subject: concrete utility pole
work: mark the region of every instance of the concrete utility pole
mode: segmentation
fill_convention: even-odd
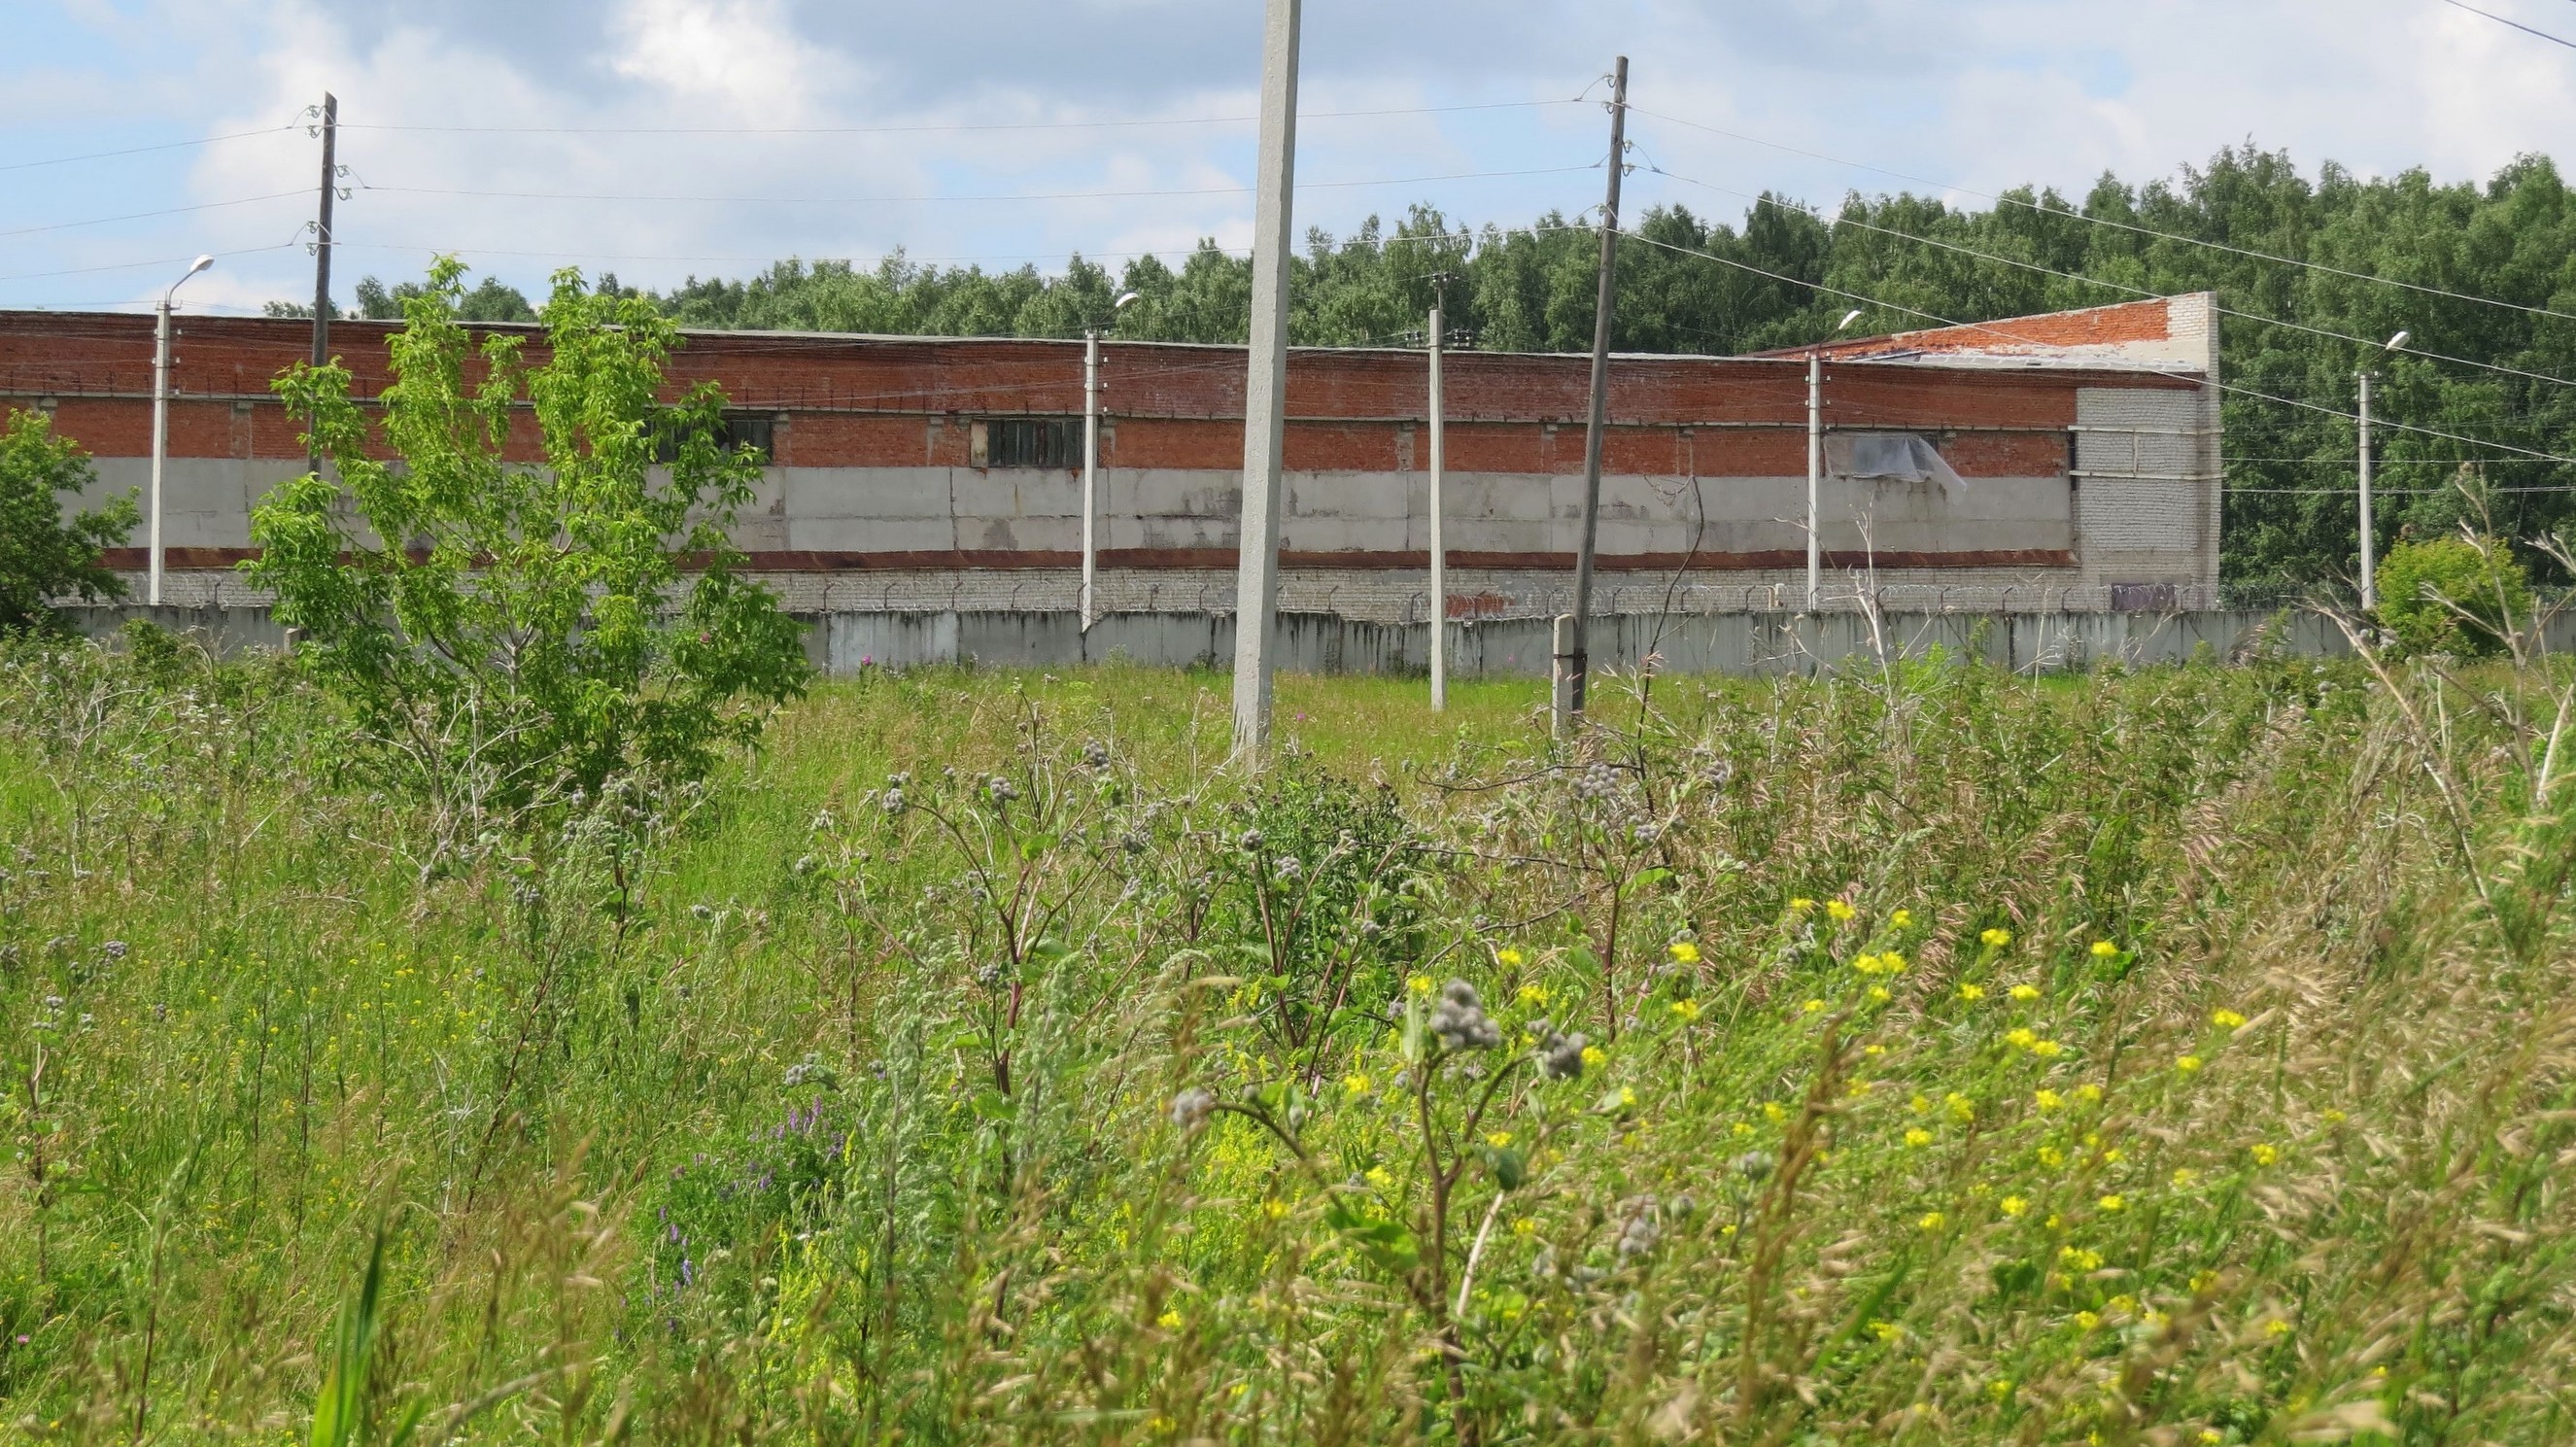
[[[1096,530],[1099,508],[1097,481],[1100,413],[1099,348],[1100,326],[1086,328],[1084,368],[1085,427],[1082,483],[1080,627],[1086,633],[1097,617],[1095,586],[1098,548]],[[1111,309],[1112,322],[1119,311],[1139,299],[1139,294],[1130,290],[1115,299]]]
[[[1442,354],[1445,342],[1443,305],[1435,301],[1428,318],[1428,437],[1429,453],[1428,494],[1430,594],[1429,654],[1431,710],[1437,713],[1445,710],[1447,674],[1445,633],[1447,612],[1446,556],[1444,533],[1444,475]]]
[[[186,273],[169,287],[157,307],[150,473],[147,604],[158,607],[163,602],[164,550],[163,532],[165,459],[167,447],[167,420],[172,364],[170,348],[175,291],[214,262],[211,254],[197,256]]]
[[[317,369],[327,365],[329,358],[330,271],[333,241],[333,217],[337,183],[336,146],[336,97],[327,91],[321,108],[320,135],[322,151],[320,187],[315,248],[316,265],[310,365]],[[318,449],[308,455],[308,470],[318,475],[322,466]]]
[[[2366,370],[2359,373],[2358,420],[2358,519],[2361,607],[2366,612],[2375,610],[2376,600],[2374,557],[2375,536],[2372,498],[2373,464],[2371,445],[2371,397],[2373,374]]]
[[[1585,456],[1585,490],[1571,623],[1557,627],[1552,710],[1555,733],[1563,735],[1584,708],[1588,671],[1588,628],[1595,557],[1606,404],[1608,346],[1611,334],[1620,189],[1624,168],[1624,122],[1628,59],[1617,57],[1613,74],[1611,146],[1607,166],[1607,191],[1603,214]]]
[[[1822,455],[1822,392],[1821,349],[1811,349],[1809,358],[1807,404],[1807,515],[1805,611],[1812,614],[1818,611],[1820,599],[1821,552],[1820,541]]]
[[[1234,692],[1234,748],[1236,756],[1256,765],[1268,738],[1272,689],[1272,645],[1277,597],[1284,446],[1285,376],[1300,0],[1266,0],[1266,9],[1242,487]]]
[[[1080,544],[1081,548],[1080,629],[1086,633],[1095,620],[1097,481],[1099,417],[1099,332],[1097,328],[1086,328],[1084,362],[1084,451],[1081,492]]]

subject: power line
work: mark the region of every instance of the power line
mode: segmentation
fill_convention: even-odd
[[[1696,130],[1851,169],[1863,170],[1980,199],[1998,206],[2011,205],[2052,216],[2273,263],[2283,264],[2353,280],[2371,282],[2429,295],[2576,322],[2576,314],[2469,294],[2170,232],[2075,210],[1981,192],[1962,186],[1680,118],[1632,105],[1632,111]]]
[[[194,139],[160,143],[0,165],[0,172],[21,170],[113,158],[159,151],[207,145],[244,138],[292,132],[298,123],[290,123],[284,126],[228,133]]]
[[[193,259],[191,255],[30,273],[0,275],[0,281],[9,281],[92,274],[184,264]],[[265,246],[242,248],[211,253],[219,259],[286,249],[299,244],[297,238]]]
[[[2459,9],[2559,45],[2576,49],[2576,42],[2536,28],[2466,3],[2462,0],[2442,0],[2447,4]]]
[[[1624,235],[1651,246],[1851,300],[1878,309],[1922,318],[1952,329],[1984,331],[2019,343],[2028,340],[1990,324],[1957,322],[1920,309],[1889,302],[1819,282],[1807,281],[1729,258],[1623,231]],[[2301,399],[2283,397],[2193,374],[2150,368],[2141,370],[2143,375],[2156,375],[2287,406],[2357,421],[2357,414]],[[2375,426],[2510,452],[2553,462],[2576,464],[2575,458],[2381,418],[2372,419]]]
[[[58,223],[0,231],[0,237],[10,237],[169,215],[189,213],[307,195],[304,189],[113,216]]]
[[[1813,206],[1796,206],[1830,226],[1848,226],[1976,258],[2152,300],[2171,300],[2170,295],[1978,250],[1927,236],[1877,225],[1854,217],[1826,218]],[[2495,363],[2484,362],[2402,345],[2393,350],[2428,359],[2492,371],[2561,386],[2576,386],[2576,381]],[[2304,323],[2240,311],[2219,304],[2214,310],[2231,318],[2280,327],[2376,349],[2383,343]],[[1756,201],[1764,198],[1649,166],[1652,173],[1718,193]]]
[[[360,189],[374,192],[468,198],[623,203],[853,205],[857,204],[982,203],[1203,196],[1249,193],[1249,186],[969,195],[895,195],[832,197],[800,196],[748,197],[744,196],[496,191],[376,185],[360,182]],[[1299,190],[1423,184],[1434,182],[1563,174],[1598,169],[1600,162],[1589,165],[1373,179],[1298,183]]]
[[[612,135],[706,135],[729,136],[784,135],[862,135],[1133,128],[1254,123],[1259,118],[1253,115],[1098,120],[921,124],[873,126],[746,127],[485,126],[432,125],[342,122],[343,129],[418,133]],[[1300,122],[1325,119],[1379,117],[1550,107],[1577,104],[1576,98],[1547,100],[1301,113]]]

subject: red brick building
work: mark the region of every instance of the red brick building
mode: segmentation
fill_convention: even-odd
[[[2210,300],[2190,297],[1831,345],[1823,393],[1831,461],[1821,518],[1830,599],[1869,589],[1889,606],[2030,609],[2207,606],[2216,585],[2219,471]],[[744,437],[767,447],[772,464],[736,535],[795,608],[1071,608],[1079,562],[1081,343],[700,331],[673,360],[674,383],[720,382]],[[1800,352],[1754,357],[1623,356],[1613,359],[1600,540],[1601,606],[1610,611],[1792,607],[1804,596],[1807,361]],[[1395,622],[1423,617],[1427,557],[1427,372],[1418,351],[1296,350],[1289,366],[1282,608]],[[1103,349],[1101,596],[1105,611],[1231,608],[1245,367],[1241,348],[1111,341]],[[1579,356],[1458,353],[1446,360],[1446,483],[1453,614],[1535,617],[1565,607],[1580,509],[1587,361]],[[309,324],[286,319],[181,318],[164,499],[170,601],[252,600],[230,566],[248,554],[248,511],[273,484],[303,468],[303,446],[268,382],[309,350]],[[40,407],[96,456],[102,489],[141,488],[148,477],[153,322],[133,315],[0,312],[0,408]],[[369,396],[387,383],[384,323],[335,322],[331,343]],[[515,450],[539,458],[531,425]],[[136,547],[113,560],[139,572]]]

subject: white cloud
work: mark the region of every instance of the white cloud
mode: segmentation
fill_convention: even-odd
[[[629,0],[610,28],[620,44],[610,63],[615,73],[664,89],[680,99],[703,103],[710,114],[785,124],[807,116],[815,51],[796,36],[775,0]]]

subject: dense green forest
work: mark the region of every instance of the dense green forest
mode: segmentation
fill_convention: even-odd
[[[2025,187],[1980,212],[1909,194],[1846,197],[1832,224],[1798,203],[1763,197],[1732,227],[1676,205],[1645,209],[1620,257],[1614,339],[1619,350],[1734,353],[1821,337],[1852,303],[1817,286],[1876,300],[1858,329],[1896,331],[1936,318],[1970,321],[2204,289],[2220,294],[2226,381],[2229,476],[2226,576],[2247,592],[2347,578],[2355,568],[2352,411],[2357,369],[2377,370],[2379,417],[2562,457],[2575,455],[2576,304],[2576,205],[2551,161],[2528,156],[2481,184],[2438,182],[2422,171],[2365,180],[2329,163],[2311,179],[2286,154],[2246,146],[2142,187],[2106,175],[2080,201]],[[1071,336],[1105,317],[1118,290],[1141,296],[1116,319],[1120,337],[1239,343],[1247,330],[1250,262],[1205,243],[1177,267],[1145,256],[1116,274],[1077,255],[1059,275],[917,265],[898,255],[867,271],[837,261],[783,261],[750,280],[693,279],[656,300],[684,326],[950,335]],[[1591,342],[1597,232],[1555,212],[1526,227],[1470,227],[1420,204],[1390,229],[1374,219],[1347,237],[1313,232],[1292,281],[1293,340],[1310,346],[1414,343],[1444,272],[1451,323],[1477,348],[1581,351]],[[2391,428],[2382,449],[2386,537],[2447,531],[2484,509],[2495,531],[2522,538],[2566,525],[2576,466]],[[519,293],[490,281],[469,300],[469,314],[499,321],[529,315]],[[394,315],[402,292],[369,279],[359,298],[367,314]],[[2382,356],[2373,342],[2404,329],[2416,354]],[[2251,392],[2332,409],[2305,410]]]

